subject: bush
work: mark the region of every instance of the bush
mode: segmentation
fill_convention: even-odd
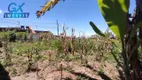
[[[9,38],[9,33],[7,32],[0,32],[0,39],[3,41],[7,41]]]
[[[16,36],[15,31],[11,31],[10,33],[9,31],[9,41],[11,42],[15,42],[16,40]]]
[[[16,35],[17,36],[17,40],[22,40],[26,41],[28,38],[28,33],[26,32],[17,32]]]

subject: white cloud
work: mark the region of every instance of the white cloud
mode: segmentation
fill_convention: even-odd
[[[0,13],[1,15],[2,11],[0,8]]]
[[[95,34],[94,32],[87,32],[85,33],[86,37],[89,37]]]

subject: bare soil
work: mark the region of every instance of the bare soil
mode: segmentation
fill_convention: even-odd
[[[36,72],[31,71],[31,72],[20,75],[19,76],[11,77],[12,80],[61,80],[62,77],[62,80],[87,80],[85,79],[90,80],[101,80],[105,79],[110,80],[122,80],[119,78],[119,74],[116,68],[111,64],[106,62],[104,66],[103,64],[104,73],[102,74],[101,75],[99,71],[101,66],[102,66],[101,63],[97,62],[91,63],[89,63],[85,66],[78,64],[76,63],[78,62],[69,62],[63,61],[55,65],[54,66],[51,62],[50,65],[48,60],[46,60],[42,62],[37,62],[39,71],[34,71]],[[79,79],[79,76],[86,78],[84,79]]]

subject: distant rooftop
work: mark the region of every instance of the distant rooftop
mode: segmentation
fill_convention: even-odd
[[[20,27],[0,27],[0,32],[5,31],[13,31],[14,30],[18,32],[24,32],[28,30],[27,28],[29,27],[24,28],[26,27],[22,26]],[[47,31],[35,30],[36,33],[42,33],[40,32],[45,33],[49,33],[51,31]]]

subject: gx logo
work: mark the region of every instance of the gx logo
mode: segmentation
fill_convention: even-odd
[[[8,5],[8,10],[9,12],[4,13],[4,16],[2,17],[7,18],[28,18],[29,16],[29,12],[23,12],[22,7],[23,7],[25,3],[20,4],[22,5],[17,5],[16,3],[12,3]]]
[[[23,12],[22,7],[25,3],[21,4],[22,5],[18,5],[15,3],[11,3],[8,7],[8,11],[11,12],[19,12],[17,11]]]

